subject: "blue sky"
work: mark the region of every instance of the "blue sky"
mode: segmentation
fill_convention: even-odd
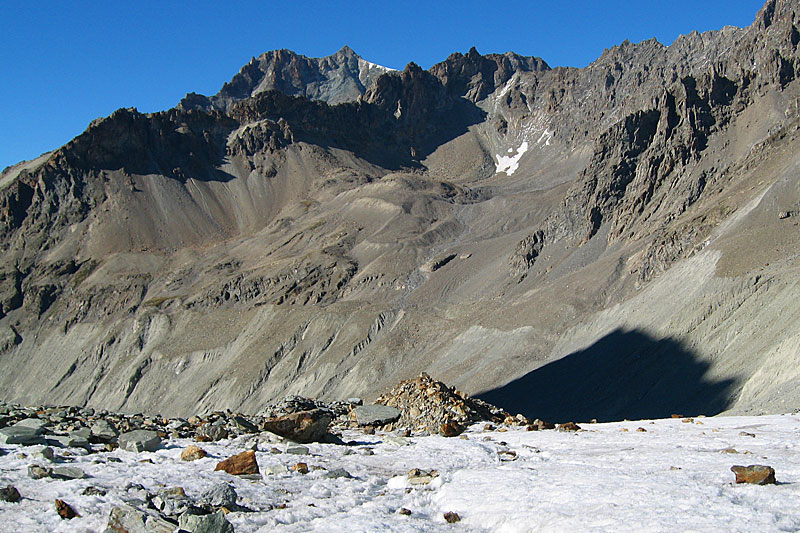
[[[680,34],[750,24],[764,0],[622,1],[510,1],[377,2],[245,1],[216,2],[126,1],[42,1],[3,0],[0,9],[0,168],[61,146],[86,128],[88,123],[121,107],[136,107],[144,113],[172,108],[188,91],[214,95],[251,57],[272,49],[287,48],[314,58],[331,54],[346,44],[367,60],[401,70],[411,60],[426,69],[456,51],[465,52],[473,45],[482,53],[513,51],[544,58],[551,66],[586,66],[606,49],[627,39],[636,42],[653,37],[668,45]]]

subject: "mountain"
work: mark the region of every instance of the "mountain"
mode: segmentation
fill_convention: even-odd
[[[43,401],[182,415],[207,408],[257,411],[262,403],[291,393],[330,399],[377,395],[390,385],[422,371],[530,417],[618,419],[721,412],[781,412],[800,401],[796,362],[800,340],[794,318],[800,310],[797,280],[800,209],[800,62],[797,0],[769,0],[749,27],[683,35],[668,47],[654,40],[616,45],[584,69],[550,67],[541,59],[508,54],[456,53],[426,71],[411,62],[401,73],[371,66],[347,48],[327,58],[311,59],[286,51],[269,52],[250,62],[216,96],[188,95],[176,108],[148,115],[127,108],[92,123],[84,133],[49,155],[5,170],[0,179],[0,397],[30,404]]]

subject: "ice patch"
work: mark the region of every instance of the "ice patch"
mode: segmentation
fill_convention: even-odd
[[[504,172],[509,176],[513,175],[518,168],[520,160],[523,154],[527,152],[529,146],[527,141],[524,141],[517,150],[515,155],[507,156],[501,156],[500,154],[496,154],[498,162],[496,171],[497,173]],[[512,149],[509,149],[509,153],[511,153]]]
[[[544,140],[545,146],[549,146],[553,134],[547,129],[545,129],[545,130],[537,141],[537,144],[541,144]]]

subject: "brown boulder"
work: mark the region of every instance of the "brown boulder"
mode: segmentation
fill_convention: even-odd
[[[255,456],[255,451],[249,450],[231,457],[218,463],[215,468],[215,472],[221,470],[233,475],[259,474],[260,472]]]
[[[447,523],[455,523],[460,521],[461,519],[459,515],[457,513],[453,512],[448,512],[444,513],[444,518]]]
[[[444,422],[440,427],[440,434],[445,437],[454,437],[459,435],[466,429],[457,423],[452,421]]]
[[[557,428],[558,431],[578,431],[582,428],[574,422],[568,422],[566,423],[560,424]]]
[[[736,478],[735,482],[761,485],[772,484],[776,484],[775,472],[773,468],[765,465],[756,465],[744,466],[736,465],[731,467],[731,471],[735,474]]]
[[[302,411],[283,416],[270,419],[263,423],[262,429],[271,432],[298,443],[321,442],[327,433],[328,426],[332,419],[329,413],[320,409],[314,409],[307,411]]]

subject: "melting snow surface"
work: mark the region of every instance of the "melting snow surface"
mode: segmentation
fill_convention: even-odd
[[[287,444],[261,445],[255,455],[263,475],[254,481],[213,471],[218,461],[243,450],[247,437],[200,444],[210,456],[191,463],[180,461],[181,450],[193,442],[185,439],[170,440],[156,453],[94,452],[56,450],[61,463],[83,469],[89,478],[66,481],[28,478],[26,468],[31,463],[47,464],[35,455],[39,447],[1,446],[6,455],[0,456],[0,486],[14,485],[24,498],[18,503],[0,502],[0,532],[103,532],[112,506],[147,495],[133,483],[152,493],[166,487],[181,486],[192,500],[220,480],[232,484],[238,495],[238,503],[256,512],[232,512],[226,516],[238,532],[387,532],[670,531],[798,531],[800,520],[800,415],[767,416],[696,418],[690,422],[674,419],[581,425],[585,431],[574,433],[509,428],[504,432],[484,431],[482,423],[465,432],[467,439],[432,436],[403,439],[383,434],[369,435],[348,431],[342,436],[350,445],[310,444],[310,456],[269,452],[273,445],[285,453]],[[731,465],[767,464],[775,468],[778,486],[735,485]],[[406,474],[413,468],[440,472],[430,485],[411,485]],[[54,499],[65,499],[82,517],[61,521],[54,508]],[[267,468],[306,462],[311,472],[268,474]],[[348,471],[354,478],[329,479],[326,473],[339,467]],[[445,523],[443,513],[456,512],[462,520],[457,526]],[[106,490],[106,495],[82,495],[88,485]],[[410,510],[410,515],[399,514],[401,507]]]
[[[509,176],[513,175],[518,168],[520,160],[523,154],[527,152],[528,148],[528,142],[524,141],[517,150],[515,155],[507,156],[501,156],[500,154],[496,154],[497,160],[497,166],[496,173],[504,172]],[[513,150],[509,148],[509,153],[513,153]]]

